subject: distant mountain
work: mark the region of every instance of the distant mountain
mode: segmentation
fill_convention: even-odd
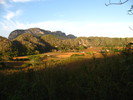
[[[45,30],[38,28],[29,28],[31,29],[21,30],[15,30],[11,32],[8,38],[8,39],[12,40],[19,36],[20,35],[25,33],[29,33],[35,36],[35,37],[39,37],[45,35],[51,34],[52,35],[58,36],[58,38],[63,39],[73,39],[77,37],[73,35],[67,35],[63,32],[59,31],[52,32],[47,30]]]

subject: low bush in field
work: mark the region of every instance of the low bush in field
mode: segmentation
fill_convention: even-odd
[[[84,56],[84,54],[75,54],[71,55],[71,57],[73,57]]]

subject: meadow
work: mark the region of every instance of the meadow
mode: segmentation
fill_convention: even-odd
[[[133,100],[133,95],[132,97],[133,91],[133,56],[132,52],[126,52],[117,48],[113,49],[113,48],[91,48],[88,50],[83,50],[79,52],[59,53],[48,53],[37,55],[33,55],[29,57],[27,61],[20,61],[18,57],[19,61],[7,62],[1,62],[0,69],[0,100],[57,100],[114,100],[112,99],[119,100]]]

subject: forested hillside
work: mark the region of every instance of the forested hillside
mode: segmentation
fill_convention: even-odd
[[[15,55],[14,45],[13,45],[12,41],[9,40],[5,38],[0,36],[0,60],[8,60],[14,55]]]
[[[46,31],[44,34],[44,30],[33,28],[32,28],[25,31],[24,30],[18,31],[14,31],[9,35],[9,39],[2,37],[0,37],[0,59],[8,59],[12,56],[18,56],[27,55],[38,54],[53,51],[71,51],[80,50],[92,47],[124,47],[128,42],[132,42],[133,40],[133,38],[117,38],[99,37],[79,37],[77,38],[72,35],[69,35],[69,37],[74,37],[71,39],[67,37],[67,39],[65,33],[63,33],[59,31],[50,33],[52,31]],[[25,33],[26,32],[28,33]]]

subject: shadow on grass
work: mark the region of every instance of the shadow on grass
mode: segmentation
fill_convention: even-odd
[[[72,62],[71,61],[66,64],[61,64],[54,66],[56,67],[49,68],[45,68],[41,70],[37,71],[35,71],[32,69],[27,70],[27,72],[23,72],[15,73],[10,75],[6,75],[0,74],[0,99],[3,100],[56,100],[114,100],[112,99],[119,100],[133,100],[133,95],[132,97],[133,89],[133,55],[118,55],[114,56],[101,58],[97,58],[93,57],[92,59],[79,59]]]
[[[12,69],[16,70],[20,70],[28,67],[28,66],[23,67],[19,67],[21,66],[26,63],[23,61],[1,61],[0,64],[0,70],[8,70],[6,69],[11,70]]]

